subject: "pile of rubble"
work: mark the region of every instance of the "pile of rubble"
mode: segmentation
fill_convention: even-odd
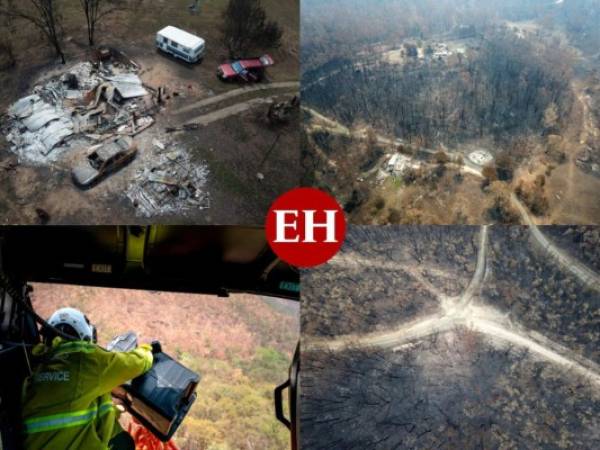
[[[106,139],[117,134],[133,136],[155,123],[152,115],[155,110],[154,100],[136,73],[139,68],[132,62],[127,64],[116,61],[100,62],[85,62],[77,64],[61,74],[35,87],[32,94],[17,101],[8,110],[8,120],[4,121],[3,132],[11,146],[11,150],[22,160],[40,163],[57,160],[64,151],[75,146],[79,147]]]
[[[205,163],[191,162],[188,152],[184,149],[176,148],[170,144],[164,144],[157,140],[153,140],[153,157],[147,158],[151,163],[137,171],[127,190],[127,195],[141,216],[151,217],[159,214],[180,213],[186,210],[206,209],[210,207],[210,199],[205,187],[207,183],[209,171]]]

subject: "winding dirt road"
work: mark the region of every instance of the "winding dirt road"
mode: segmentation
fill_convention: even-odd
[[[553,243],[542,233],[537,225],[533,221],[524,205],[518,199],[515,194],[512,194],[510,199],[521,215],[524,222],[527,226],[532,236],[545,251],[552,258],[564,269],[570,272],[581,281],[589,287],[600,292],[600,276],[582,263],[569,255],[568,253],[561,249]]]
[[[334,339],[306,336],[302,345],[305,350],[317,350],[340,351],[350,348],[365,348],[374,347],[392,350],[397,350],[412,342],[440,333],[448,332],[462,326],[479,332],[489,337],[527,349],[533,354],[573,371],[595,383],[600,385],[600,366],[592,361],[575,355],[570,349],[550,340],[539,333],[526,329],[522,324],[514,324],[507,314],[477,301],[486,277],[486,259],[488,244],[488,226],[482,226],[479,235],[479,244],[476,269],[468,286],[460,297],[449,297],[439,293],[435,296],[440,303],[441,309],[438,313],[418,319],[388,331],[363,334],[353,334],[341,336]],[[351,262],[352,267],[365,262],[357,258],[347,259],[336,259],[335,264],[341,265],[345,262]],[[548,241],[548,249],[560,253],[553,244]],[[577,267],[586,267],[577,261]],[[546,238],[535,228],[541,237]],[[367,260],[371,268],[372,262]]]
[[[564,268],[569,271],[589,287],[600,292],[600,276],[591,270],[548,240],[542,233],[529,212],[525,206],[513,192],[510,198],[511,202],[515,207],[521,216],[523,223],[528,226],[531,233],[534,238],[546,252]],[[360,130],[353,132],[348,128],[333,119],[324,116],[313,109],[304,106],[303,108],[328,125],[319,127],[326,128],[328,132],[350,136],[366,138],[366,130]],[[462,168],[463,171],[474,175],[483,178],[482,171],[483,168],[465,160],[465,164]],[[380,134],[376,134],[378,142],[383,144],[396,145],[402,143],[402,140],[393,140]],[[583,127],[588,131],[581,132],[586,136],[591,132],[597,131],[592,125],[589,124]],[[432,149],[423,149],[430,153],[436,153]],[[335,166],[334,162],[327,160],[328,164]],[[586,105],[585,100],[581,99],[582,104]],[[589,117],[589,110],[584,115]]]
[[[266,84],[261,84],[232,90],[220,95],[209,97],[178,109],[171,111],[173,114],[177,115],[187,113],[196,109],[209,106],[237,97],[245,96],[251,93],[258,93],[282,90],[299,90],[300,86],[300,82],[282,82]]]
[[[399,138],[391,138],[376,132],[365,127],[352,130],[335,120],[325,116],[317,111],[309,107],[302,106],[303,110],[310,113],[311,115],[319,120],[322,124],[312,124],[307,128],[311,131],[323,130],[331,134],[341,135],[355,139],[364,140],[368,139],[370,131],[374,132],[374,136],[378,144],[385,146],[389,146],[395,149],[401,145],[405,145],[407,142]],[[478,165],[467,158],[463,158],[463,163],[460,167],[461,171],[478,177],[483,179],[483,166]],[[434,155],[439,151],[420,146],[419,151]],[[363,173],[362,178],[368,177],[370,173]],[[449,165],[457,165],[452,162],[448,162]]]
[[[252,99],[219,109],[211,112],[186,119],[184,123],[192,123],[204,126],[209,124],[226,118],[234,115],[238,115],[246,111],[250,110],[259,105],[266,105],[271,103],[274,97],[262,97],[260,98]]]
[[[299,82],[282,82],[263,85],[259,85],[237,89],[215,96],[206,98],[194,103],[178,109],[170,111],[170,114],[175,120],[169,124],[173,127],[181,126],[185,124],[194,124],[204,126],[212,123],[250,110],[257,106],[270,104],[274,99],[282,94],[289,93],[297,93],[299,89]],[[252,97],[227,105],[228,101],[239,97],[244,98],[250,96]],[[219,108],[210,110],[216,106]]]

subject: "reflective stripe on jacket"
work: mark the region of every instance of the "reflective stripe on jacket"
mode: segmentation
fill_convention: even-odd
[[[123,383],[144,373],[151,368],[153,359],[150,346],[142,346],[130,352],[120,353],[107,351],[96,345],[82,341],[65,342],[59,338],[55,338],[51,348],[41,345],[34,348],[33,353],[36,358],[36,363],[33,375],[26,380],[23,389],[23,413],[26,450],[73,450],[77,449],[102,450],[108,449],[108,442],[122,428],[118,425],[116,411],[113,406],[110,391]]]

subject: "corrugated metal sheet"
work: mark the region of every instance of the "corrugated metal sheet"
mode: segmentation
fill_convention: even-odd
[[[56,120],[64,116],[64,112],[57,110],[57,108],[49,104],[39,101],[41,102],[36,102],[33,108],[33,113],[28,117],[23,120],[24,125],[28,128],[29,131],[36,131],[43,127],[52,121]]]
[[[39,136],[40,140],[46,149],[41,153],[47,154],[55,147],[67,137],[74,133],[73,124],[70,120],[62,118],[51,123],[45,128],[44,128]]]
[[[148,91],[143,87],[141,79],[135,74],[119,74],[105,77],[115,88],[119,93],[123,99],[128,99],[148,95]]]
[[[17,118],[22,119],[29,116],[33,113],[34,109],[34,105],[42,99],[37,95],[31,95],[20,99],[11,106],[8,110],[9,115]]]
[[[60,76],[51,79],[43,85],[36,87],[36,93],[19,99],[7,109],[8,114],[12,120],[10,129],[6,137],[12,145],[11,150],[19,155],[19,160],[38,162],[50,161],[71,145],[70,140],[90,131],[104,133],[130,121],[131,115],[127,108],[121,108],[112,101],[112,94],[117,92],[121,99],[126,100],[149,95],[139,76],[132,72],[115,73],[113,68],[96,69],[90,62],[75,64],[69,71]],[[102,102],[100,106],[86,103],[93,101],[94,89],[104,82],[110,91],[106,93],[108,102],[116,111],[107,112],[106,103]],[[77,89],[69,88],[75,84],[64,83],[77,77]],[[98,119],[101,114],[105,116],[101,125]],[[135,123],[141,131],[143,124]],[[135,103],[134,99],[126,103]],[[99,97],[96,101],[104,100]]]

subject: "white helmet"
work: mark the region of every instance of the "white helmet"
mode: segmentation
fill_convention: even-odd
[[[66,330],[63,329],[62,325],[65,325],[73,329],[78,336],[80,340],[84,340],[94,342],[96,341],[96,331],[87,318],[82,312],[74,308],[66,307],[67,308],[62,308],[54,312],[49,319],[48,322],[51,326],[55,327],[67,334],[73,334],[70,329]]]

